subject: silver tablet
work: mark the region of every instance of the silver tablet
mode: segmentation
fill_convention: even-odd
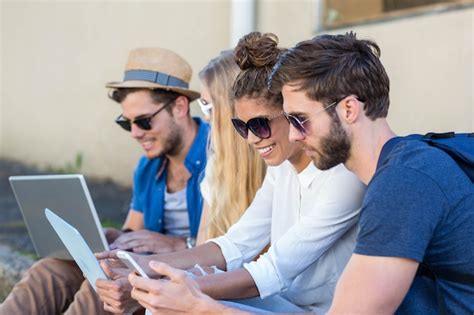
[[[39,176],[11,176],[9,180],[38,256],[70,259],[71,257],[63,244],[47,220],[44,213],[45,208],[55,209],[56,214],[73,224],[82,235],[93,252],[105,251],[109,248],[93,203],[82,175],[41,175]]]
[[[67,249],[95,291],[96,289],[95,283],[97,279],[108,279],[101,268],[98,261],[82,236],[75,228],[54,213],[50,209],[45,209],[43,213],[54,229],[64,245]]]

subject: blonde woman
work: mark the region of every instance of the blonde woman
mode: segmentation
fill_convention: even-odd
[[[261,187],[265,173],[266,166],[264,162],[250,145],[240,139],[239,135],[234,130],[229,120],[236,115],[233,101],[231,100],[230,93],[234,81],[240,70],[233,58],[233,51],[222,51],[219,56],[213,59],[200,71],[199,76],[201,83],[201,98],[199,102],[204,113],[210,119],[211,125],[209,158],[204,179],[201,186],[204,203],[197,243],[201,244],[208,239],[214,238],[223,235],[238,220],[254,198],[257,190]]]

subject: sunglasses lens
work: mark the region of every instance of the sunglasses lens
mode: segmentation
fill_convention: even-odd
[[[206,101],[207,100],[202,99],[198,99],[197,101],[199,105],[201,110],[203,113],[205,117],[210,117],[213,106],[213,104]]]
[[[125,120],[121,117],[120,117],[115,120],[115,121],[117,124],[125,130],[127,131],[131,131],[131,126],[130,121],[126,120]]]
[[[236,118],[232,119],[232,123],[235,129],[239,134],[241,136],[246,139],[248,135],[248,131],[247,126],[244,122],[239,119],[234,119]]]
[[[251,119],[246,123],[251,131],[258,137],[262,139],[266,139],[270,137],[271,135],[271,130],[269,124],[269,120],[266,118],[259,117]]]
[[[151,128],[151,118],[141,118],[143,119],[138,119],[133,122],[141,129],[146,130],[150,130]]]
[[[294,116],[290,115],[288,115],[287,118],[290,124],[294,126],[293,127],[299,131],[300,133],[305,134],[305,129],[304,127],[298,118]]]

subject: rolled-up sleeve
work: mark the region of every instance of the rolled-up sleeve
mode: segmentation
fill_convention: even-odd
[[[212,183],[213,171],[214,159],[213,155],[212,155],[208,157],[208,158],[205,170],[204,177],[200,184],[200,190],[204,201],[210,206],[212,205],[212,199],[211,201],[212,195],[211,191]]]
[[[227,272],[242,267],[243,263],[250,261],[255,258],[270,241],[271,233],[271,224],[273,203],[273,193],[275,181],[271,166],[269,167],[261,188],[257,192],[255,197],[252,203],[239,220],[239,221],[232,226],[225,235],[208,241],[213,242],[219,246],[226,261]]]
[[[343,239],[342,236],[350,229],[354,227],[357,222],[365,187],[355,176],[344,168],[340,167],[331,171],[317,189],[307,188],[302,192],[301,207],[298,222],[273,244],[267,253],[263,255],[256,261],[244,264],[244,268],[251,274],[259,291],[261,298],[286,291],[295,279],[300,275],[305,276],[304,272],[322,256],[330,248]],[[351,253],[355,241],[354,237],[346,252]],[[308,274],[308,281],[313,281],[316,275]],[[329,271],[334,269],[331,265]],[[299,209],[291,209],[292,212]],[[302,210],[306,207],[306,211]]]

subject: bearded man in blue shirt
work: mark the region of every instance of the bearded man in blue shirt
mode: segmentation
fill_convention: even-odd
[[[106,229],[106,236],[111,249],[121,249],[141,253],[165,253],[193,247],[198,232],[202,206],[202,198],[199,185],[204,173],[209,126],[200,119],[190,117],[190,102],[198,98],[201,94],[188,88],[192,73],[191,67],[182,57],[171,51],[160,48],[139,48],[131,51],[127,62],[123,81],[106,83],[110,90],[109,97],[121,105],[122,113],[116,120],[117,124],[124,129],[140,144],[144,152],[137,165],[133,179],[133,195],[130,209],[122,230]],[[33,265],[0,306],[0,314],[106,314],[117,311],[117,307],[100,300],[74,261],[45,258]],[[96,290],[106,291],[105,300],[112,290],[108,287],[119,287],[129,284],[116,275],[107,274],[112,279]]]

